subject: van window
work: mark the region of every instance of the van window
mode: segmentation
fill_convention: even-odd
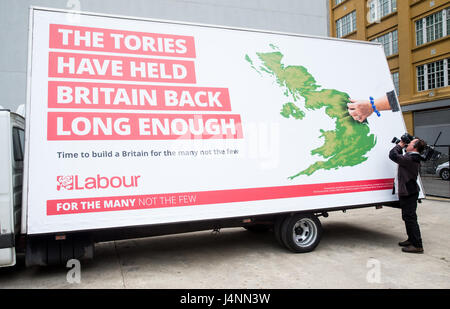
[[[13,144],[14,160],[17,161],[23,161],[24,157],[24,130],[21,129],[16,127],[13,127]]]

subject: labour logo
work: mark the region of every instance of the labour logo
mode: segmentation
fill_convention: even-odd
[[[57,189],[58,191],[63,190],[73,190],[74,188],[74,176],[58,176],[57,179]]]

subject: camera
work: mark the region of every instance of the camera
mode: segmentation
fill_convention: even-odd
[[[429,159],[435,160],[439,158],[441,154],[440,152],[435,150],[434,147],[429,147],[431,146],[426,145],[423,151],[420,155],[422,161],[426,161],[431,160]],[[400,138],[394,137],[391,142],[397,144],[401,141],[405,144],[407,145],[411,143],[412,141],[413,140],[417,138],[407,133],[404,133]]]
[[[415,137],[410,135],[411,134],[405,133],[399,139],[396,137],[393,138],[391,142],[397,144],[401,141],[403,141],[407,146],[413,139],[414,141]]]

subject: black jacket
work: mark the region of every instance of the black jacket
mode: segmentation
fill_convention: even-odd
[[[410,153],[402,154],[402,146],[397,145],[389,152],[389,158],[393,161],[398,164],[398,192],[399,196],[405,196],[409,195],[416,194],[420,191],[420,189],[417,183],[417,177],[419,173],[420,164],[421,158],[419,154],[415,153]]]

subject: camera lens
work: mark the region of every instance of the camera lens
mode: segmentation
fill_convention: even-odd
[[[391,142],[392,143],[398,144],[400,141],[401,140],[396,137],[394,137]]]

